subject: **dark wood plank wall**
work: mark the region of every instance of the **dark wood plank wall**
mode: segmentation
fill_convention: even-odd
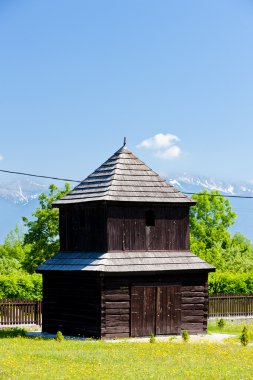
[[[101,295],[101,338],[130,337],[130,291],[129,282],[122,279],[116,278],[104,278],[103,283]]]
[[[89,252],[100,251],[111,251],[134,250],[138,251],[153,250],[189,250],[189,206],[176,206],[140,205],[136,206],[132,205],[103,205],[95,204],[91,205],[83,204],[75,204],[66,206],[60,208],[60,242],[62,251],[85,251]],[[155,226],[146,226],[145,214],[149,209],[155,212]]]
[[[60,208],[60,249],[63,251],[70,251],[105,252],[107,249],[106,222],[106,210],[105,205],[97,205],[75,204]]]
[[[182,319],[181,330],[187,330],[193,334],[198,333],[206,332],[207,327],[208,309],[208,274],[200,276],[196,276],[192,281],[185,281],[182,290],[182,301],[181,305],[182,309],[182,313],[181,315]]]
[[[64,334],[94,337],[100,337],[101,329],[101,313],[100,278],[98,275],[86,274],[78,272],[48,272],[43,274],[43,313],[42,330],[46,332],[55,333],[59,330]]]
[[[131,290],[132,286],[159,286],[174,285],[175,292],[179,291],[181,284],[181,294],[179,303],[179,297],[175,297],[177,303],[175,310],[180,309],[181,302],[181,312],[179,311],[180,317],[176,318],[174,326],[172,321],[171,327],[174,332],[177,328],[179,333],[186,329],[193,334],[206,332],[208,304],[207,279],[207,274],[195,274],[161,275],[145,275],[122,277],[105,277],[103,281],[102,292],[102,321],[101,336],[104,338],[127,337],[131,336],[131,302],[135,302],[134,298],[131,301]],[[177,326],[178,322],[182,326]]]
[[[189,206],[165,206],[147,205],[142,207],[138,206],[129,205],[127,206],[112,206],[108,207],[108,223],[107,227],[108,243],[108,251],[129,250],[143,251],[150,250],[189,250]],[[155,212],[155,226],[146,226],[145,214],[149,209]]]

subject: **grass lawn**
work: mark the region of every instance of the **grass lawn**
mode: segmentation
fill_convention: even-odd
[[[219,344],[203,343],[199,344],[187,343],[176,343],[172,341],[157,342],[152,344],[148,342],[131,343],[126,341],[120,342],[88,341],[66,340],[60,343],[55,341],[21,337],[12,338],[8,337],[0,339],[0,379],[55,379],[111,379],[173,379],[188,380],[195,379],[199,380],[224,379],[253,379],[253,346],[243,347],[235,343]]]
[[[218,319],[216,320],[212,320],[208,322],[208,333],[218,333],[235,334],[236,336],[237,342],[242,331],[243,326],[246,325],[248,328],[249,338],[249,342],[253,342],[253,327],[252,320],[246,320],[244,324],[242,322],[235,319],[233,320],[228,320],[224,319],[225,324],[224,328],[220,329],[217,325],[217,323]]]

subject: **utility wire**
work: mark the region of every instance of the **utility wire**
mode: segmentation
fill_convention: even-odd
[[[41,178],[57,180],[62,181],[72,182],[79,183],[83,181],[79,180],[76,180],[63,178],[47,176],[21,172],[12,171],[0,169],[0,172],[27,176]],[[253,196],[248,196],[232,195],[212,194],[207,194],[211,197],[221,197],[230,198],[249,199],[253,199]],[[190,192],[184,192],[182,191],[183,194],[188,195],[192,195],[196,194],[201,195],[207,195],[205,194]]]
[[[39,175],[32,174],[28,173],[18,172],[13,171],[5,170],[0,169],[0,172],[15,174],[28,176],[33,177],[42,178],[58,180],[62,181],[75,182],[80,183],[81,181],[69,179],[63,178],[54,177]]]
[[[207,195],[211,197],[217,197],[234,198],[249,199],[253,199],[253,196],[248,196],[232,195],[215,194],[204,194],[200,193],[186,192],[182,192],[183,194],[188,195]]]

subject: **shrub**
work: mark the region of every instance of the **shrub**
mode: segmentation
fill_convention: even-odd
[[[155,337],[153,332],[151,332],[150,337],[150,343],[155,343],[156,341]]]
[[[247,346],[249,342],[249,337],[248,330],[247,326],[244,326],[242,330],[242,334],[240,336],[240,341],[242,345],[243,346]]]
[[[225,326],[225,320],[223,318],[219,318],[221,319],[217,320],[217,325],[220,330],[224,330],[223,329]]]
[[[5,338],[20,337],[24,337],[26,334],[26,330],[22,328],[2,328],[4,329],[0,329],[0,338]]]
[[[252,272],[244,273],[232,273],[216,271],[218,272],[209,274],[209,295],[216,294],[253,294],[253,276]]]
[[[64,339],[64,337],[61,331],[59,331],[56,333],[55,340],[58,342],[62,342]]]
[[[0,275],[0,299],[3,298],[25,299],[28,300],[38,300],[42,299],[42,276],[39,274],[32,274],[32,275],[25,273],[13,273],[8,275]]]
[[[183,330],[182,334],[182,338],[184,342],[188,342],[190,337],[189,338],[189,334],[187,330]]]

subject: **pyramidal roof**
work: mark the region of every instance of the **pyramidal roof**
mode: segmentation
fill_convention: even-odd
[[[146,165],[124,146],[119,150],[97,169],[71,191],[68,195],[53,203],[55,206],[64,204],[90,202],[95,201],[117,201],[171,203],[190,203],[195,204],[195,202],[168,183]]]

